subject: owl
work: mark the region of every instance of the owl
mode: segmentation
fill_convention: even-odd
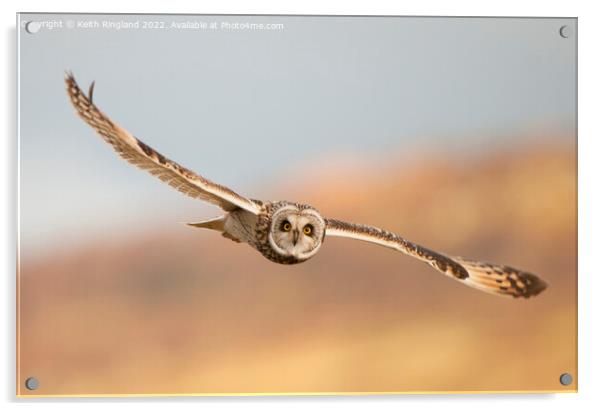
[[[90,87],[87,95],[81,90],[72,74],[68,73],[65,79],[68,96],[77,113],[87,123],[125,160],[151,174],[190,197],[214,204],[223,210],[223,215],[204,221],[188,224],[193,227],[216,231],[229,240],[250,245],[270,261],[281,264],[296,264],[304,262],[316,255],[328,237],[339,237],[363,241],[392,249],[427,263],[436,270],[451,278],[476,289],[498,295],[517,298],[527,298],[537,295],[547,287],[546,283],[533,274],[507,266],[475,261],[459,257],[454,257],[439,253],[412,242],[394,233],[378,228],[324,217],[318,210],[310,205],[286,201],[264,201],[247,198],[222,185],[215,183],[167,158],[112,121],[109,117],[99,110],[93,102],[94,82]]]

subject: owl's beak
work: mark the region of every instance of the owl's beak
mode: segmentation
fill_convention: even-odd
[[[293,245],[296,245],[298,241],[299,235],[299,233],[296,229],[294,232],[293,230]]]

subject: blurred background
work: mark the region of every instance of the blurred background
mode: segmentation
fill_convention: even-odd
[[[576,70],[575,19],[520,19],[81,15],[20,14],[20,22],[41,22],[35,34],[20,30],[20,203],[18,381],[34,375],[41,383],[34,393],[20,387],[20,394],[230,393],[575,390],[558,384],[559,374],[569,371],[576,379]],[[95,103],[114,120],[165,155],[211,179],[248,196],[266,200],[285,199],[312,204],[326,216],[379,226],[443,253],[512,265],[541,275],[551,286],[541,296],[525,301],[500,298],[468,288],[399,253],[360,242],[330,237],[316,257],[298,266],[274,265],[249,247],[179,223],[218,216],[218,209],[184,196],[121,160],[73,111],[64,92],[63,71],[72,69],[82,88],[96,79]],[[558,34],[564,24],[574,29],[571,38]]]

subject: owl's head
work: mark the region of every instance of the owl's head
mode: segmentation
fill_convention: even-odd
[[[318,211],[309,206],[298,205],[289,203],[279,208],[272,214],[270,230],[268,238],[271,246],[276,253],[284,257],[292,257],[300,261],[307,260],[317,253],[322,243],[325,233],[325,221]]]

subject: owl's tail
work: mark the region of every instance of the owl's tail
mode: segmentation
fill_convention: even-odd
[[[241,239],[234,236],[232,234],[225,230],[225,222],[226,216],[220,216],[215,218],[195,223],[187,223],[187,225],[198,228],[202,228],[209,229],[221,232],[223,237],[227,238],[235,242],[240,243]]]
[[[220,216],[209,220],[193,223],[186,223],[187,225],[198,228],[203,228],[210,229],[218,231],[224,231],[224,226],[225,216]]]

